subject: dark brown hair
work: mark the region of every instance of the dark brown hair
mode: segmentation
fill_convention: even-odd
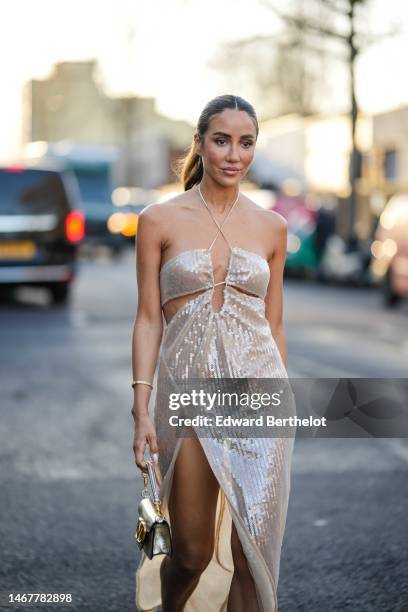
[[[221,95],[209,101],[201,113],[198,122],[196,134],[203,138],[208,129],[211,118],[226,109],[234,109],[247,112],[255,124],[256,132],[256,136],[258,136],[259,129],[257,117],[254,109],[252,105],[241,97],[233,95]],[[201,181],[203,174],[203,167],[201,158],[195,151],[195,143],[194,137],[186,155],[175,164],[174,170],[177,176],[184,186],[185,192]]]

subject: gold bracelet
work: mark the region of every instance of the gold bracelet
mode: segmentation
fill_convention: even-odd
[[[153,385],[149,381],[143,380],[134,380],[131,385],[134,390],[135,385],[138,384],[143,384],[147,385],[153,389]]]

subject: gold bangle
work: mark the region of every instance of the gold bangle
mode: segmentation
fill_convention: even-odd
[[[135,385],[138,384],[143,384],[147,385],[153,389],[153,385],[149,381],[143,380],[134,380],[131,385],[134,390]]]

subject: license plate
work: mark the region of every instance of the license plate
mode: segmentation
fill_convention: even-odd
[[[27,260],[31,259],[35,256],[36,248],[35,243],[31,241],[21,241],[17,242],[0,242],[0,260],[18,259]]]

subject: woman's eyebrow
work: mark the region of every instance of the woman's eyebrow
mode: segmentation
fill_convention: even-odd
[[[212,133],[212,135],[217,135],[229,138],[231,137],[231,135],[220,131],[215,131],[217,132]],[[252,134],[244,134],[246,135],[242,135],[241,138],[251,138],[255,139],[255,136]]]

